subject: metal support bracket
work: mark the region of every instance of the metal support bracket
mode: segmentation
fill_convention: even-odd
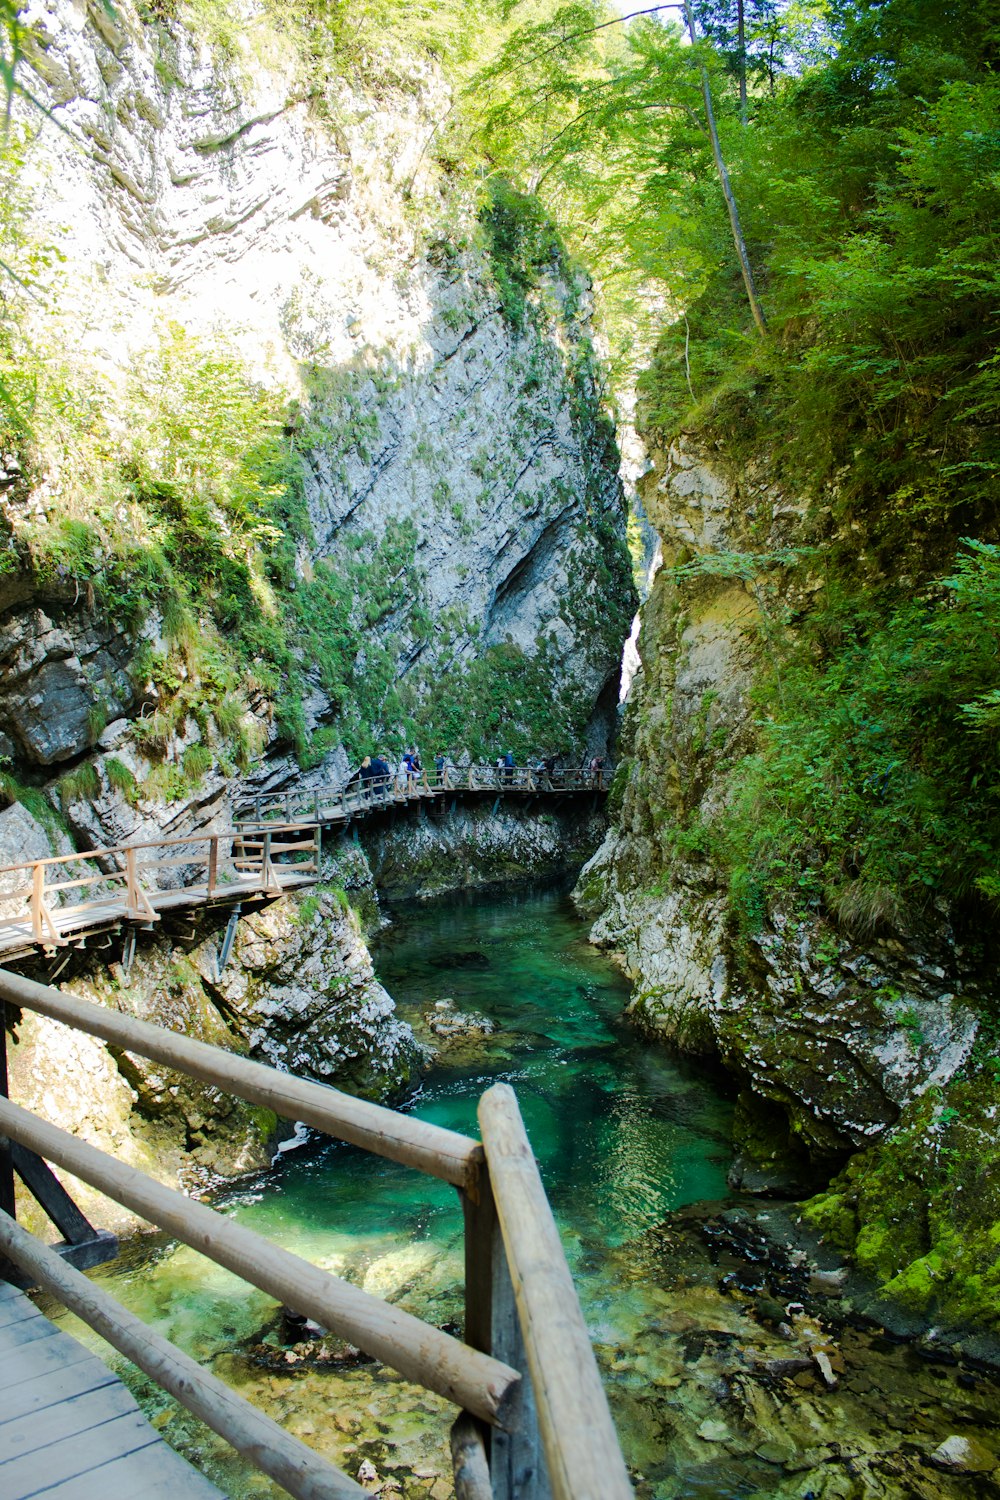
[[[241,912],[241,903],[237,903],[233,908],[229,918],[218,962],[218,972],[220,976],[225,969],[230,956]]]
[[[136,949],[136,930],[134,926],[130,926],[127,930],[123,947],[121,966],[124,977],[128,980]]]

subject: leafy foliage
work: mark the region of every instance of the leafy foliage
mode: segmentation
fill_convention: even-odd
[[[1000,547],[975,543],[966,548],[946,584],[915,598],[898,598],[886,609],[832,583],[781,668],[781,712],[772,712],[777,699],[773,678],[761,681],[757,697],[763,711],[758,752],[741,763],[732,778],[737,795],[724,835],[733,884],[748,919],[760,912],[754,892],[790,891],[802,903],[825,907],[848,929],[863,933],[919,913],[942,896],[977,909],[977,893],[989,894],[1000,875],[1000,754],[996,740],[977,733],[979,714],[996,699],[1000,676]]]

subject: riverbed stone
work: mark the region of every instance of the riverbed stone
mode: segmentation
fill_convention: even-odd
[[[955,1435],[951,1435],[931,1453],[931,1460],[941,1467],[955,1472],[971,1474],[984,1474],[993,1472],[997,1466],[997,1457],[974,1437]]]

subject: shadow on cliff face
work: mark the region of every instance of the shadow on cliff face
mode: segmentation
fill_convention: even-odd
[[[370,346],[337,365],[316,354],[299,366],[308,397],[296,416],[295,441],[305,459],[305,498],[312,538],[304,545],[318,579],[342,580],[342,609],[362,631],[353,662],[326,655],[318,632],[311,680],[319,692],[342,702],[327,718],[346,724],[348,741],[410,719],[430,752],[440,747],[492,757],[510,747],[521,753],[584,745],[607,752],[613,734],[621,651],[635,609],[616,447],[580,310],[580,279],[559,260],[525,268],[526,247],[515,269],[529,298],[513,322],[481,255],[439,239],[411,277],[427,301],[419,345],[406,360]]]

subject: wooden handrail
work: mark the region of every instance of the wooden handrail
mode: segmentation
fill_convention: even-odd
[[[48,856],[42,860],[4,866],[0,866],[0,875],[31,867],[37,864],[48,866],[77,862],[86,863],[112,855],[189,845],[209,844],[212,839],[230,839],[243,837],[239,828],[193,833],[186,836],[118,845],[94,850],[85,850],[59,856]],[[286,832],[294,829],[301,830],[304,835],[311,835],[313,827],[311,822],[291,820],[282,825]],[[204,862],[193,859],[184,863]],[[0,891],[0,900],[6,894]],[[110,876],[117,872],[104,872]]]
[[[483,1156],[480,1144],[463,1135],[345,1094],[327,1085],[300,1078],[74,996],[0,968],[0,999],[16,1006],[30,1009],[101,1039],[122,1050],[135,1053],[230,1092],[247,1101],[274,1111],[282,1118],[301,1121],[317,1130],[464,1188],[474,1194]]]
[[[250,1459],[297,1500],[351,1500],[369,1493],[320,1455],[312,1451],[132,1313],[0,1211],[0,1249],[46,1291],[73,1312],[236,1449]]]
[[[478,1112],[492,1187],[512,1282],[554,1500],[632,1500],[633,1495],[579,1303],[513,1090],[506,1084],[496,1084],[481,1097]]]
[[[627,1500],[632,1494],[579,1303],[512,1089],[496,1084],[479,1101],[484,1144],[272,1069],[0,970],[0,1000],[34,1010],[375,1152],[443,1178],[460,1187],[465,1219],[466,1285],[466,1344],[275,1246],[238,1224],[0,1098],[0,1135],[54,1162],[252,1283],[494,1428],[488,1445],[466,1417],[452,1431],[458,1500]]]
[[[285,1250],[196,1200],[166,1186],[0,1097],[0,1132],[68,1171],[293,1309],[308,1316],[410,1379],[493,1425],[502,1425],[521,1378],[517,1371],[411,1315]]]

